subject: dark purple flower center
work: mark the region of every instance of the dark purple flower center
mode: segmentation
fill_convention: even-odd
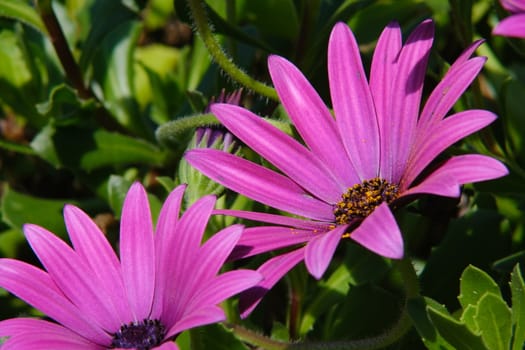
[[[161,324],[159,320],[154,320],[146,319],[142,321],[131,322],[128,324],[122,325],[120,329],[113,335],[113,339],[111,344],[111,348],[120,348],[129,349],[134,348],[138,350],[148,350],[160,344],[163,340],[166,333],[165,327]]]
[[[335,205],[334,210],[335,220],[337,224],[346,224],[351,222],[356,219],[362,219],[366,217],[378,206],[384,202],[390,203],[399,196],[399,189],[398,185],[390,183],[383,179],[377,177],[372,179],[363,181],[362,183],[353,185],[352,187],[348,188],[347,192],[342,195],[342,200]]]

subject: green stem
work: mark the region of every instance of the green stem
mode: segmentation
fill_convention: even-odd
[[[405,304],[398,320],[394,325],[382,334],[373,337],[362,339],[346,341],[306,343],[297,343],[289,345],[285,350],[367,350],[380,349],[390,345],[396,342],[409,331],[412,326],[411,320],[406,309],[406,303],[409,299],[419,295],[419,282],[413,266],[410,259],[406,258],[397,262],[396,266],[403,280],[405,289]]]
[[[259,94],[260,94],[276,101],[278,101],[278,97],[274,89],[267,85],[254,79],[244,72],[228,57],[214,37],[208,23],[208,19],[206,13],[202,0],[188,0],[189,7],[193,17],[196,28],[203,41],[211,55],[220,67],[236,81]]]
[[[162,145],[178,147],[181,143],[181,141],[185,142],[189,131],[198,127],[203,127],[216,125],[220,125],[218,119],[213,114],[210,113],[206,114],[200,114],[184,117],[165,123],[158,128],[156,132],[156,138]],[[276,127],[290,135],[292,135],[293,132],[290,124],[286,122],[264,118],[270,123]]]
[[[178,146],[187,136],[189,130],[202,126],[219,125],[219,122],[213,114],[200,114],[181,118],[165,123],[159,127],[156,132],[156,139],[162,144],[169,146]]]
[[[369,350],[380,349],[388,346],[396,342],[408,332],[413,325],[406,309],[406,304],[408,300],[419,295],[419,282],[413,266],[410,259],[406,258],[396,263],[396,267],[404,283],[405,291],[405,304],[398,320],[394,325],[383,333],[373,337],[363,339],[344,341],[294,343],[288,344],[274,341],[244,328],[234,325],[229,326],[238,338],[251,344],[262,347],[268,350]]]
[[[84,84],[81,72],[70,50],[64,34],[51,5],[51,0],[41,0],[36,2],[36,4],[43,22],[48,32],[51,41],[66,75],[75,89],[76,89],[80,97],[84,99],[94,98],[92,93]]]
[[[225,324],[235,335],[239,339],[257,347],[261,347],[267,350],[284,350],[288,348],[288,343],[273,340],[269,338],[247,329],[241,326],[234,324]]]

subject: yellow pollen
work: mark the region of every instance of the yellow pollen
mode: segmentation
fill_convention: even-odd
[[[342,200],[334,206],[334,210],[335,220],[337,224],[347,224],[356,219],[362,219],[366,217],[378,206],[383,202],[390,203],[399,196],[399,190],[398,186],[378,177],[351,186],[342,196]],[[349,236],[346,232],[342,237]]]

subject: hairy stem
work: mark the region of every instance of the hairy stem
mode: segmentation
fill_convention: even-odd
[[[277,101],[278,99],[277,95],[274,89],[263,83],[254,79],[240,69],[226,54],[214,37],[209,25],[206,13],[202,0],[188,0],[189,7],[194,20],[195,26],[197,31],[201,37],[209,52],[218,65],[234,80],[255,92],[269,98]]]
[[[288,343],[273,340],[269,338],[247,329],[241,326],[234,324],[225,324],[225,326],[231,330],[235,335],[239,339],[248,343],[255,346],[261,347],[267,350],[284,350],[288,348]]]
[[[411,261],[406,258],[396,263],[396,267],[400,274],[403,280],[405,289],[405,304],[397,322],[383,333],[373,337],[361,339],[344,341],[318,342],[290,343],[277,342],[239,326],[235,325],[227,325],[238,338],[250,344],[258,346],[268,350],[368,350],[380,349],[388,346],[399,340],[409,331],[412,326],[412,322],[406,309],[406,304],[408,300],[419,295],[419,282]]]

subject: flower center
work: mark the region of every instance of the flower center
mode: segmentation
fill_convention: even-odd
[[[337,224],[347,224],[356,219],[361,219],[366,217],[378,206],[384,202],[390,203],[399,196],[399,190],[398,186],[378,177],[364,181],[360,184],[356,184],[348,188],[347,192],[342,195],[342,200],[335,205],[334,210],[335,220]]]
[[[144,319],[143,321],[130,322],[129,324],[122,325],[120,329],[113,335],[113,339],[111,344],[111,348],[120,348],[129,349],[134,348],[138,350],[148,350],[160,344],[164,338],[166,331],[165,327],[157,320]]]

